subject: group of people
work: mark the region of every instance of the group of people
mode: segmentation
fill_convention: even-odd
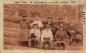
[[[82,42],[82,34],[76,30],[71,28],[71,29],[72,30],[68,29],[68,25],[66,28],[65,25],[67,25],[62,23],[64,22],[59,21],[58,23],[56,22],[51,21],[54,19],[51,17],[47,17],[47,19],[46,20],[48,21],[45,21],[39,20],[41,19],[37,16],[35,20],[33,21],[27,21],[26,17],[25,19],[24,17],[20,22],[20,35],[19,40],[23,45],[36,48],[47,48],[48,46],[48,49],[52,49],[50,48],[57,49],[65,49],[66,47],[66,45],[73,45],[74,43],[78,44]]]

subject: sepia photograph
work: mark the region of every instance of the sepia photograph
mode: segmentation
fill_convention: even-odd
[[[55,5],[43,4],[40,5],[36,4],[38,5],[32,4],[4,4],[4,20],[3,18],[4,24],[4,34],[3,38],[4,42],[3,45],[4,49],[14,49],[31,50],[82,50],[83,48],[83,17],[82,19],[83,15],[82,14],[83,10],[83,6],[81,5],[75,5],[65,4],[61,5],[59,4]]]

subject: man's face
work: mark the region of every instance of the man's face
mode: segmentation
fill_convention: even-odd
[[[49,18],[48,21],[52,21],[53,20]]]
[[[51,29],[49,28],[51,27],[46,27],[47,30]]]

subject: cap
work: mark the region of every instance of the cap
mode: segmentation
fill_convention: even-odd
[[[46,27],[50,27],[49,23],[48,25],[47,23]]]

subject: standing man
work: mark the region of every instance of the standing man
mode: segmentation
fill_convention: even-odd
[[[57,24],[55,23],[54,22],[52,17],[47,17],[47,21],[44,22],[44,26],[49,25],[50,25],[50,28],[53,34],[53,39],[55,36],[55,35],[57,28],[55,25]]]
[[[47,17],[47,22],[44,24],[47,25],[47,24],[50,25],[52,27],[53,26],[53,22],[52,17]]]
[[[22,17],[21,21],[20,22],[20,33],[19,40],[23,46],[28,46],[28,33],[29,35],[28,30],[28,22],[26,18],[27,17]]]

